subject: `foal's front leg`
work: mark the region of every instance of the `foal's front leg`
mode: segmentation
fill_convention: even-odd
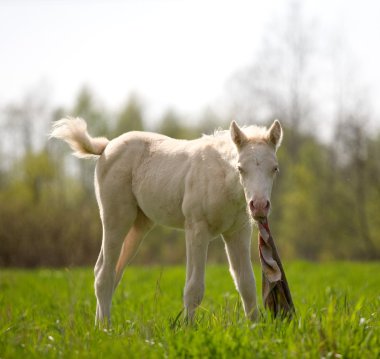
[[[258,316],[256,293],[256,285],[254,275],[252,268],[250,252],[251,246],[251,228],[248,224],[240,230],[229,235],[224,234],[223,236],[225,243],[225,247],[230,266],[230,271],[243,303],[244,309],[246,316],[252,320],[256,320]]]
[[[207,251],[209,243],[211,239],[207,225],[201,221],[186,227],[186,254],[187,258],[186,279],[186,283],[184,293],[184,302],[186,319],[192,322],[194,316],[195,310],[202,301],[204,293],[204,284],[205,268],[207,257]]]

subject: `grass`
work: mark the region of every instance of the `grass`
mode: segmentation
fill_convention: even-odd
[[[180,314],[185,271],[183,267],[163,267],[128,268],[113,300],[113,327],[109,330],[97,330],[94,326],[95,299],[93,292],[93,277],[91,269],[39,270],[0,270],[0,358],[80,357],[85,358],[262,358],[380,358],[380,337],[379,318],[380,296],[379,263],[316,263],[294,262],[285,265],[298,316],[290,323],[279,320],[274,320],[264,313],[260,323],[251,323],[245,320],[239,299],[234,288],[226,266],[209,266],[207,270],[205,299],[198,311],[196,324],[188,327]],[[260,273],[256,273],[259,288],[261,279]]]

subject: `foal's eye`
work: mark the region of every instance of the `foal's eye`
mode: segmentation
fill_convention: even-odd
[[[275,166],[273,169],[273,173],[276,174],[280,172],[279,166]]]

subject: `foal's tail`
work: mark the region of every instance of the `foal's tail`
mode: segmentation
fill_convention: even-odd
[[[68,117],[55,122],[53,125],[53,129],[50,135],[51,138],[56,138],[61,139],[68,143],[74,152],[74,155],[80,158],[84,158],[99,157],[103,152],[109,142],[108,138],[102,137],[97,137],[95,138],[91,137],[87,131],[87,124],[82,118],[72,118]]]

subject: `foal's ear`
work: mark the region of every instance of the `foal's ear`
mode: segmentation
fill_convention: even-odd
[[[235,121],[232,121],[230,127],[230,131],[231,137],[233,141],[238,148],[242,147],[248,140],[246,135],[244,133],[239,127]]]
[[[279,121],[276,119],[271,126],[268,131],[268,138],[271,144],[273,144],[276,150],[278,149],[281,144],[283,136],[283,132],[282,127]]]

